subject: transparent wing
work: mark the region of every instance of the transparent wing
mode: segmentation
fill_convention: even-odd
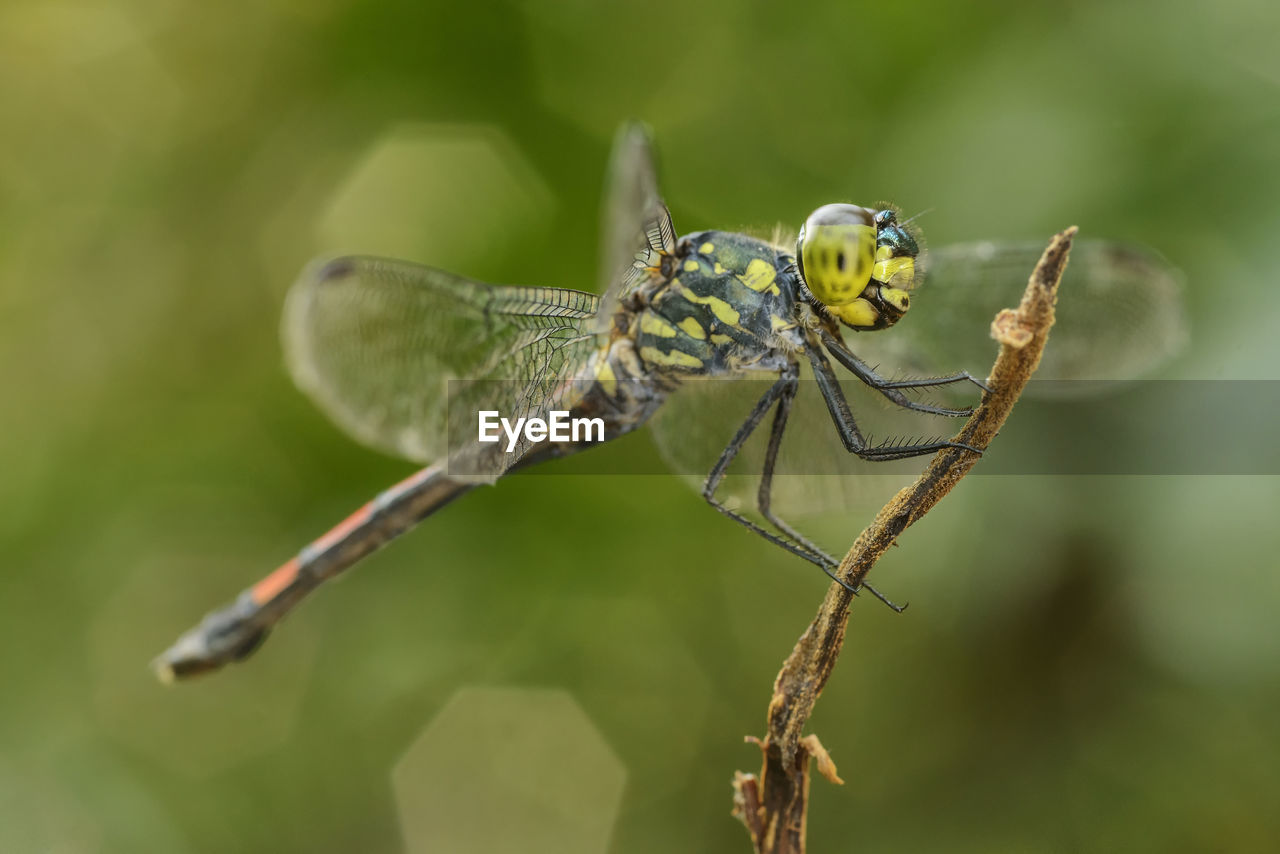
[[[1179,272],[1156,253],[1138,246],[1096,241],[1076,242],[1060,290],[1056,320],[1036,380],[1115,380],[1139,378],[1152,373],[1172,359],[1187,342],[1187,319]],[[895,327],[872,335],[845,335],[850,347],[891,373],[942,374],[964,369],[984,377],[994,358],[997,346],[989,337],[990,322],[999,309],[1015,306],[1044,247],[1039,244],[974,243],[945,247],[927,254],[924,283],[905,318]],[[1101,386],[1082,384],[1073,387],[1084,394]],[[1056,391],[1073,388],[1072,384],[1057,383]]]
[[[496,410],[509,419],[572,406],[578,386],[568,382],[587,361],[597,344],[589,328],[600,303],[596,296],[566,289],[487,285],[429,267],[370,257],[346,257],[310,267],[293,286],[287,299],[282,327],[287,363],[295,382],[338,424],[359,441],[378,449],[422,463],[442,458],[476,443],[478,409]],[[519,451],[486,460],[490,474],[498,474],[520,457]],[[483,446],[485,451],[500,450],[501,444]]]
[[[602,215],[602,242],[600,278],[604,294],[599,323],[607,324],[622,299],[662,266],[663,258],[671,256],[675,248],[675,234],[669,213],[659,194],[651,139],[645,126],[631,122],[620,127],[612,150]]]

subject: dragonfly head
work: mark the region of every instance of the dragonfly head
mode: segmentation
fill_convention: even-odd
[[[815,210],[806,221],[799,234],[796,253],[800,275],[810,294],[828,313],[855,330],[875,330],[887,328],[897,322],[910,307],[909,291],[915,284],[915,260],[920,248],[911,233],[898,221],[893,209],[875,210],[851,204],[829,204]]]

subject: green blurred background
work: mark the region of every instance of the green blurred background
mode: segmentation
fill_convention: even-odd
[[[409,851],[747,851],[746,833],[729,817],[731,772],[759,765],[743,734],[762,734],[772,678],[826,589],[816,572],[720,518],[674,477],[530,474],[470,496],[308,603],[252,662],[193,684],[162,689],[145,666],[176,634],[410,469],[349,442],[294,390],[282,367],[276,329],[284,289],[312,255],[364,251],[418,259],[488,280],[595,289],[597,208],[610,138],[621,119],[639,116],[654,125],[677,229],[792,226],[824,201],[892,199],[909,211],[933,208],[923,224],[933,244],[988,237],[1043,239],[1063,226],[1152,245],[1186,271],[1194,336],[1168,377],[1276,379],[1280,168],[1280,13],[1270,0],[1199,3],[825,3],[819,4],[242,2],[5,0],[0,18],[0,850],[20,852]],[[1276,477],[973,477],[909,534],[873,575],[879,586],[914,605],[903,617],[864,601],[854,610],[847,651],[812,720],[848,785],[813,784],[812,851],[1268,851],[1280,847],[1280,645]],[[878,505],[809,526],[835,549],[848,545]],[[653,453],[640,434],[598,453],[620,461]]]

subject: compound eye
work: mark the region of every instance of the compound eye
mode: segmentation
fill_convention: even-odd
[[[826,306],[846,305],[857,299],[869,282],[875,262],[877,231],[873,213],[866,208],[845,204],[831,204],[817,209],[806,221],[798,241],[800,272],[813,295]]]

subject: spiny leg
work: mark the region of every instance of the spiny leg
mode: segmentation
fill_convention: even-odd
[[[703,498],[720,512],[772,543],[817,565],[825,574],[852,594],[857,595],[859,590],[836,576],[833,570],[835,562],[819,550],[815,552],[767,530],[741,514],[729,508],[715,498],[715,492],[733,460],[772,406],[784,395],[794,396],[798,382],[797,366],[791,365],[760,399],[716,462],[704,483]]]
[[[938,386],[964,382],[970,382],[984,392],[992,391],[984,381],[978,379],[965,370],[944,376],[914,378],[899,380],[889,380],[879,375],[849,349],[840,338],[833,335],[826,329],[820,329],[820,334],[824,343],[842,363],[861,378],[866,374],[868,384],[878,389],[887,388],[909,388]]]
[[[777,403],[764,463],[757,498],[757,506],[762,516],[778,530],[822,560],[817,561],[810,557],[811,561],[817,563],[829,576],[838,581],[834,573],[839,562],[814,542],[799,532],[773,512],[771,506],[772,483],[782,439],[798,387],[794,384],[783,391]],[[906,606],[898,606],[865,581],[860,587],[865,589],[896,612],[901,613]],[[850,585],[839,582],[847,589],[851,589]]]
[[[797,373],[793,365],[761,397],[720,456],[704,482],[702,493],[705,500],[720,512],[778,546],[821,567],[828,574],[856,595],[857,591],[835,577],[821,555],[770,532],[736,511],[726,506],[715,497],[715,493],[733,460],[772,406],[785,394],[794,395],[797,382]]]
[[[815,378],[826,402],[829,412],[846,449],[861,458],[870,461],[888,461],[920,456],[949,448],[968,450],[981,455],[981,449],[963,443],[945,440],[894,445],[887,442],[878,446],[870,446],[859,430],[837,378],[824,354],[811,343],[805,347],[815,373]]]
[[[991,391],[986,384],[965,371],[950,375],[939,377],[890,380],[882,376],[848,349],[841,340],[824,329],[819,331],[823,344],[842,365],[853,373],[865,384],[879,392],[892,402],[906,409],[944,416],[960,417],[972,414],[973,408],[955,409],[935,406],[914,401],[901,393],[900,389],[932,388],[962,382],[971,382],[985,392]]]

